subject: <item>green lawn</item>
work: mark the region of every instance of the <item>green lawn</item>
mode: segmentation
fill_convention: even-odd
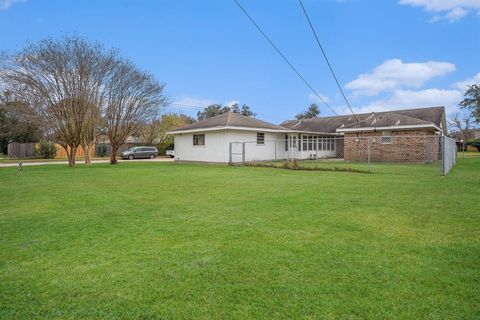
[[[287,318],[291,319],[342,318],[467,319],[480,318],[480,158],[462,158],[448,176],[425,174],[376,174],[286,170],[267,168],[196,165],[181,165],[170,163],[122,163],[118,166],[96,165],[90,168],[58,166],[25,167],[23,176],[18,176],[15,168],[0,168],[0,319],[56,318],[60,319],[97,318],[230,319]]]

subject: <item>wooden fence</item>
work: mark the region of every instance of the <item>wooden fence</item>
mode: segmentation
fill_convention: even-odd
[[[36,156],[35,147],[35,143],[20,143],[14,142],[8,144],[8,153],[7,153],[9,158],[32,158]]]

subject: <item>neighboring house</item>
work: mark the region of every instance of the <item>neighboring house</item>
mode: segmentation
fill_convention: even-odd
[[[472,130],[472,137],[473,135],[472,139],[475,140],[480,139],[480,129],[476,129]]]
[[[447,130],[444,107],[413,109],[353,115],[325,117],[285,121],[279,126],[233,113],[227,113],[170,131],[175,139],[175,160],[182,161],[217,162],[226,163],[231,162],[273,160],[292,158],[296,159],[327,158],[343,158],[347,160],[366,160],[368,147],[374,160],[383,161],[400,161],[413,162],[437,160],[440,145],[437,136],[446,134]],[[232,157],[239,154],[243,155],[241,159]]]

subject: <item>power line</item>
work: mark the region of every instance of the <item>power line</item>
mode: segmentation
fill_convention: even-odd
[[[253,19],[240,4],[237,0],[233,0],[242,11],[254,25],[258,30],[270,44],[284,60],[289,66],[297,75],[319,99],[322,103],[330,109],[334,114],[338,115],[336,111],[316,92],[310,84],[297,70],[289,61],[286,57],[273,42],[265,33]]]
[[[299,0],[300,5],[304,13],[306,18],[315,38],[318,45],[329,68],[332,75],[335,80],[336,84],[342,95],[348,107],[353,115],[354,115],[358,122],[359,120],[355,113],[354,113],[352,108],[346,96],[343,91],[341,86],[332,67],[322,46],[317,35],[312,23],[303,4],[302,0]]]
[[[173,103],[169,103],[168,106],[176,107],[193,108],[203,109],[205,107],[199,106],[189,105],[185,104]]]
[[[199,109],[203,109],[206,107],[202,106],[198,106],[185,104],[174,103],[170,103],[165,107],[170,108],[188,108]],[[278,115],[274,115],[267,113],[259,112],[255,112],[254,115],[261,115],[266,116],[272,118],[277,118],[278,120]]]

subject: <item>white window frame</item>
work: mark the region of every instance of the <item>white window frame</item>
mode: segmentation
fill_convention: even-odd
[[[382,131],[381,142],[381,144],[391,144],[392,142],[392,131]]]
[[[263,132],[257,132],[256,144],[259,146],[264,146],[265,144],[265,133]],[[263,137],[259,140],[259,136]]]
[[[194,147],[204,147],[206,143],[205,134],[193,134],[192,138],[193,140],[192,142]],[[202,136],[203,136],[203,144],[199,144],[199,137]],[[197,137],[197,139],[194,138]],[[196,140],[196,144],[195,142]]]

